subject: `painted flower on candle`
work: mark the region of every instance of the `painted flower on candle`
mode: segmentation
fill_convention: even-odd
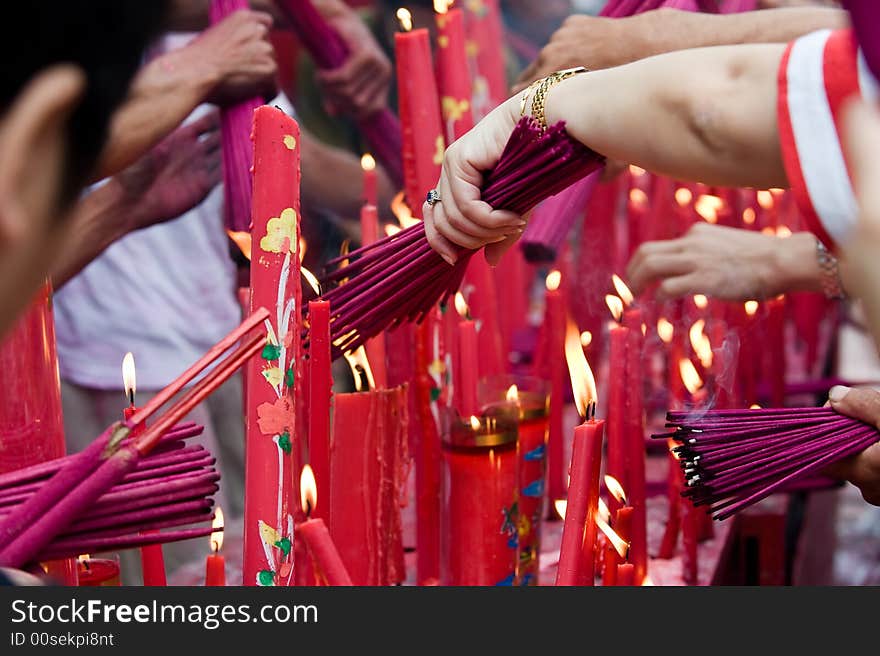
[[[464,114],[470,107],[469,101],[465,99],[459,100],[449,96],[444,96],[441,101],[442,114],[444,119],[448,120],[457,121],[461,119]]]
[[[267,252],[282,253],[286,253],[290,250],[290,246],[296,238],[297,215],[294,209],[290,208],[286,208],[281,213],[279,217],[274,217],[269,220],[267,224],[267,233],[260,241],[260,245],[261,249]]]
[[[262,433],[266,435],[272,435],[281,434],[293,425],[293,409],[289,400],[287,397],[282,397],[271,403],[264,403],[258,406],[257,410],[258,416],[258,424]]]
[[[432,160],[435,165],[442,165],[445,152],[445,143],[444,139],[442,135],[437,135],[435,142],[435,153]]]
[[[284,146],[290,150],[294,150],[296,146],[296,138],[292,135],[285,135],[283,139]]]
[[[262,374],[267,381],[273,386],[280,384],[283,378],[283,374],[280,368],[276,366],[263,369]]]

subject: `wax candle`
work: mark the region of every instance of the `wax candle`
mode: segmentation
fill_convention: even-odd
[[[458,344],[456,364],[454,368],[455,383],[454,384],[455,406],[461,417],[466,419],[477,413],[478,347],[478,341],[475,322],[470,318],[468,307],[461,292],[455,294],[455,307],[461,318],[457,328]]]
[[[121,585],[120,576],[120,568],[119,563],[115,560],[103,558],[92,558],[88,555],[84,555],[79,558],[77,562],[78,578],[78,585],[82,587],[112,587]]]
[[[681,499],[683,516],[682,527],[682,578],[687,585],[696,585],[698,581],[698,542],[699,520],[698,514],[700,510],[693,505],[688,499]]]
[[[303,510],[307,518],[304,522],[299,523],[296,528],[296,535],[302,539],[306,544],[316,572],[319,578],[331,586],[349,586],[353,584],[340,555],[330,536],[328,529],[323,519],[310,517],[311,511],[316,507],[317,495],[317,488],[314,474],[310,466],[306,464],[301,475],[301,491]]]
[[[609,382],[608,409],[608,424],[607,471],[625,485],[627,485],[625,456],[626,450],[626,426],[627,362],[626,358],[629,329],[615,322],[609,329],[608,378]],[[615,320],[619,322],[622,318],[623,304],[619,297],[607,294],[606,301]],[[616,503],[613,499],[609,504],[612,511],[617,509]]]
[[[388,387],[388,379],[386,357],[386,339],[383,333],[367,341],[365,347],[377,387],[382,388]],[[378,240],[379,227],[377,208],[370,204],[364,204],[361,209],[360,224],[361,222],[362,245],[368,245]]]
[[[509,96],[509,89],[506,78],[504,55],[504,33],[499,0],[481,0],[465,3],[466,15],[466,31],[469,51],[473,57],[477,74],[474,79],[474,105],[475,117],[479,120]]]
[[[243,582],[247,585],[291,585],[293,578],[293,515],[296,505],[293,492],[294,450],[301,448],[297,433],[296,416],[294,394],[300,363],[301,326],[299,186],[300,174],[299,126],[278,108],[263,106],[254,111],[254,148],[251,283],[251,313],[262,306],[270,310],[267,341],[260,358],[253,358],[247,363],[245,496]]]
[[[316,300],[308,303],[310,328],[309,333],[309,428],[308,438],[309,461],[324,489],[318,491],[323,493],[322,498],[329,499],[329,476],[330,424],[330,403],[332,392],[332,382],[329,321],[330,305],[328,301]],[[313,507],[312,511],[315,517],[327,517],[326,508]]]
[[[561,280],[561,272],[553,270],[548,275],[545,281],[545,329],[544,336],[545,344],[543,356],[546,360],[546,369],[550,382],[549,426],[547,475],[548,483],[548,497],[550,501],[566,497],[566,480],[564,468],[564,441],[562,416],[565,403],[566,388],[568,384],[565,369],[564,350],[566,318],[564,297],[560,288]]]
[[[766,302],[767,314],[766,327],[766,338],[767,369],[771,392],[771,403],[773,407],[783,407],[785,403],[786,348],[785,329],[786,316],[785,307],[785,296],[781,295],[776,298]]]
[[[220,552],[222,547],[224,522],[222,510],[218,507],[215,512],[215,516],[212,525],[215,530],[210,536],[210,544],[211,552],[206,559],[206,574],[205,585],[210,587],[226,585],[225,558]]]
[[[378,204],[376,162],[371,154],[367,153],[361,157],[361,165],[363,173],[363,201],[365,205],[376,207]],[[363,243],[371,243],[375,240],[375,236],[370,242]]]
[[[645,466],[644,411],[642,396],[643,373],[642,360],[644,337],[642,330],[641,312],[637,309],[628,309],[624,316],[624,322],[629,329],[627,344],[626,448],[625,463],[630,504],[633,508],[631,547],[631,559],[635,569],[635,582],[640,585],[647,572],[647,520]]]
[[[445,128],[446,140],[450,143],[472,128],[474,123],[471,106],[472,85],[468,66],[465,42],[464,17],[461,9],[449,8],[452,3],[447,0],[434,0],[435,19],[437,28],[437,76],[441,107],[441,113]]]
[[[453,413],[445,414],[446,424],[442,433],[442,477],[443,483],[441,521],[441,585],[514,585],[517,549],[517,429],[515,409],[496,404],[486,415],[462,420]]]
[[[635,565],[630,563],[623,563],[617,566],[616,585],[621,586],[632,586],[636,585],[635,580]]]
[[[605,475],[606,485],[613,496],[622,506],[616,510],[614,517],[613,528],[615,534],[623,541],[631,544],[632,536],[632,526],[634,511],[633,507],[626,504],[626,498],[618,481],[611,476]],[[606,547],[603,577],[603,585],[616,585],[617,568],[624,560],[610,539],[607,549]]]
[[[667,490],[668,516],[658,553],[658,557],[662,559],[671,559],[674,555],[677,541],[681,526],[681,501],[680,494],[684,485],[683,475],[678,458],[673,450],[676,445],[675,441],[669,439],[669,448],[667,458],[668,469],[667,474]]]

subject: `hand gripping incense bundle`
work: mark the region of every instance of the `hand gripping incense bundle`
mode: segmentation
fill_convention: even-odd
[[[357,347],[373,336],[408,321],[420,321],[436,303],[444,301],[456,291],[464,275],[469,260],[476,251],[462,250],[454,266],[450,266],[427,243],[423,224],[418,224],[329,262],[329,271],[322,281],[326,285],[343,282],[324,295],[331,308],[331,339],[334,357]],[[603,157],[567,135],[563,121],[543,130],[531,117],[524,117],[516,125],[495,167],[484,175],[482,199],[494,208],[505,209],[523,215],[543,200],[561,191],[599,168],[605,162]]]
[[[759,409],[712,410],[705,413],[669,412],[666,426],[674,430],[653,437],[660,439],[672,438],[681,444],[674,449],[685,474],[686,488],[683,495],[691,498],[695,505],[707,505],[716,519],[725,519],[777,491],[789,489],[791,485],[814,477],[829,465],[858,453],[880,440],[880,431],[860,421],[840,415],[830,408],[791,408]]]

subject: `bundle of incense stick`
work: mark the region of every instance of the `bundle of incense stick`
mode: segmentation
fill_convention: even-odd
[[[79,530],[83,518],[90,518],[100,498],[115,486],[124,484],[127,476],[138,471],[139,464],[162,442],[163,436],[196,406],[221,385],[250,358],[258,354],[267,342],[263,325],[270,314],[265,308],[258,308],[247,320],[212,347],[207,353],[126,420],[111,425],[84,450],[63,461],[49,478],[41,482],[38,488],[0,519],[0,566],[19,568],[47,554],[53,554],[58,536]],[[216,366],[175,400],[181,390],[218,359]],[[102,534],[100,539],[115,540],[114,548],[122,548],[123,536]],[[166,518],[155,523],[156,528],[178,525]],[[144,423],[170,402],[169,407],[148,426]],[[199,486],[213,486],[216,480],[198,479]],[[166,492],[169,485],[163,484],[155,493]],[[183,510],[177,507],[180,512],[195,512],[192,505]],[[142,427],[143,432],[133,436],[133,429]],[[194,481],[185,481],[184,487],[190,487]],[[205,488],[201,494],[211,494]],[[196,533],[205,529],[190,529]]]
[[[830,464],[860,452],[880,440],[880,433],[873,427],[854,419],[843,416],[828,408],[790,408],[760,409],[712,410],[704,413],[668,412],[666,425],[674,431],[652,436],[659,439],[671,438],[681,443],[675,449],[684,470],[687,488],[682,494],[691,498],[695,505],[707,505],[716,519],[725,519],[777,491],[789,489],[793,484],[816,475]]]
[[[325,285],[346,281],[323,295],[331,307],[331,335],[334,357],[357,347],[373,336],[407,321],[420,321],[438,301],[445,301],[460,285],[470,258],[476,251],[462,250],[454,266],[450,266],[427,243],[423,224],[419,223],[407,229],[331,261],[323,281]],[[599,168],[605,162],[603,157],[567,135],[563,121],[543,130],[531,117],[523,117],[515,127],[496,166],[484,176],[482,199],[494,208],[510,210],[523,216],[541,201],[561,191]]]
[[[187,446],[184,440],[202,433],[203,427],[187,422],[168,431],[150,455],[140,460],[135,469],[96,500],[86,516],[54,539],[37,558],[43,560],[67,557],[92,552],[162,543],[208,535],[213,530],[209,524],[200,528],[179,528],[187,525],[210,522],[213,516],[211,495],[217,491],[219,475],[214,468],[215,458],[202,446]],[[41,485],[75,456],[67,456],[0,476],[0,521],[38,491]]]
[[[284,12],[301,42],[313,57],[318,67],[327,70],[337,69],[349,59],[349,50],[341,37],[316,9],[310,0],[277,0],[277,3]],[[395,186],[402,187],[404,183],[401,150],[402,138],[399,120],[390,109],[386,108],[358,120],[358,127],[378,160],[390,177]]]
[[[253,147],[250,136],[254,110],[264,103],[258,96],[221,109],[221,132],[225,222],[226,228],[231,231],[244,232],[249,230],[252,195],[251,170],[253,165]],[[250,9],[247,0],[212,0],[210,7],[210,17],[212,24],[219,22],[235,11]]]

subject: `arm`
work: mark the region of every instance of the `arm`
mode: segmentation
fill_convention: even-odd
[[[781,157],[776,113],[777,71],[785,46],[773,44],[733,46],[689,50],[661,55],[616,68],[572,76],[553,87],[547,92],[545,114],[548,125],[564,119],[570,135],[605,156],[634,164],[663,175],[720,186],[788,187]],[[521,227],[509,213],[498,212],[478,199],[483,172],[494,166],[520,114],[520,96],[515,96],[497,108],[474,128],[447,149],[438,188],[443,201],[431,207],[425,204],[426,231],[433,246],[448,259],[456,258],[451,242],[473,249],[505,238]],[[486,252],[490,259],[500,255],[495,247]]]
[[[815,30],[827,28],[836,29],[848,26],[848,16],[845,10],[815,7],[803,7],[749,12],[723,15],[662,9],[620,19],[571,15],[542,50],[538,57],[520,76],[514,89],[522,89],[532,81],[555,71],[580,65],[592,70],[614,67],[648,57],[672,51],[712,46],[752,43],[786,43]]]

